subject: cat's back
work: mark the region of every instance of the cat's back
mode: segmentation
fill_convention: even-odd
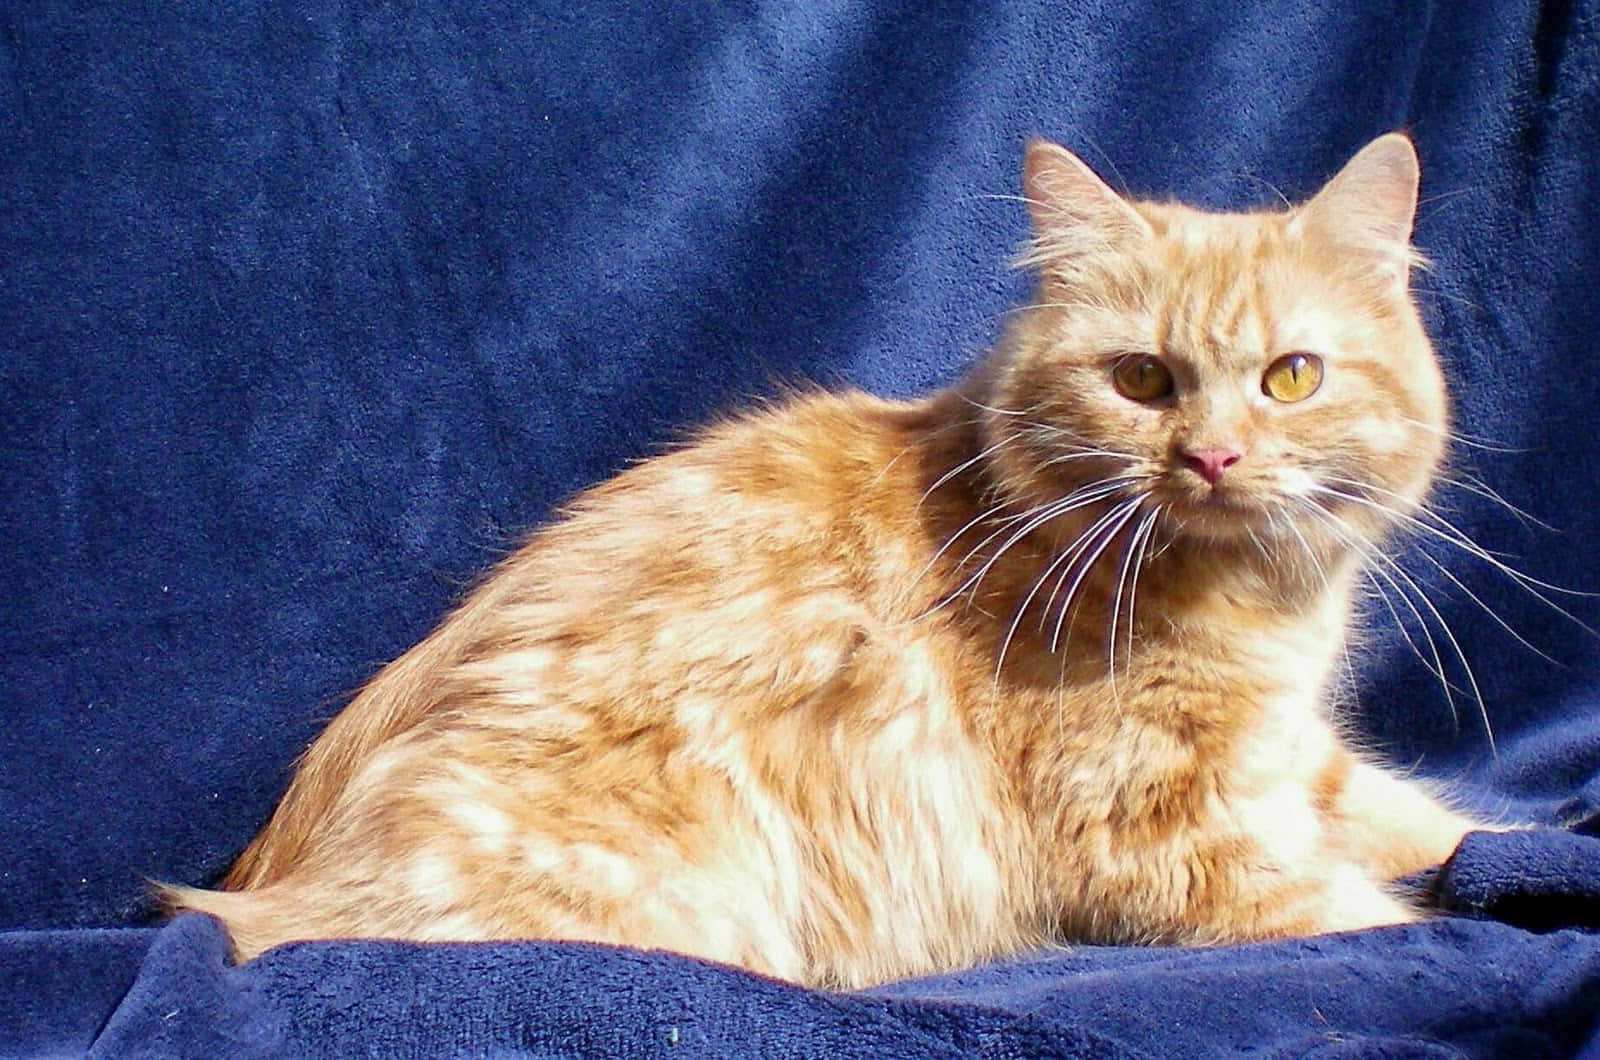
[[[589,534],[589,549],[654,547],[664,539],[705,540],[741,539],[754,529],[771,538],[826,547],[851,541],[851,534],[911,532],[926,444],[943,426],[939,411],[931,401],[895,402],[857,391],[815,391],[795,395],[704,428],[685,445],[640,463],[579,495],[560,520],[530,541],[529,555],[581,545]],[[834,542],[820,535],[841,535]]]
[[[756,624],[781,625],[787,617],[815,630],[831,606],[893,620],[931,591],[917,592],[916,582],[930,555],[927,513],[920,509],[927,480],[930,437],[941,431],[929,403],[896,403],[857,392],[814,392],[713,425],[687,445],[647,460],[578,496],[556,522],[536,534],[496,572],[487,587],[508,623],[537,619],[545,629],[561,628],[569,642],[600,642],[630,627],[662,647],[751,635]]]
[[[450,731],[493,723],[537,729],[567,716],[631,731],[682,701],[736,703],[754,703],[732,685],[790,684],[827,671],[861,638],[860,627],[909,607],[905,587],[919,582],[912,567],[928,548],[915,529],[926,468],[927,439],[940,436],[934,402],[897,403],[861,393],[816,391],[798,394],[708,426],[685,444],[643,461],[575,497],[565,510],[498,565],[434,632],[379,672],[310,746],[275,814],[237,861],[224,883],[230,888],[260,888],[301,865],[337,806],[348,803],[394,759]]]

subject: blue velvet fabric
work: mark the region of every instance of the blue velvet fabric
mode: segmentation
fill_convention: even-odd
[[[1166,1056],[1254,1050],[1264,1055],[1600,1055],[1600,840],[1568,827],[1600,812],[1598,641],[1485,562],[1440,541],[1413,543],[1399,558],[1454,632],[1486,704],[1493,749],[1463,669],[1425,608],[1454,690],[1450,702],[1395,625],[1432,661],[1413,612],[1374,601],[1349,719],[1367,743],[1483,808],[1545,829],[1471,839],[1427,888],[1450,914],[1414,927],[1290,943],[1196,951],[1078,948],[849,996],[814,993],[668,955],[542,943],[465,947],[338,943],[293,946],[233,969],[214,924],[199,917],[150,928],[143,879],[213,880],[269,813],[295,756],[361,681],[428,631],[466,584],[559,501],[733,404],[806,380],[906,395],[956,378],[1027,285],[1005,262],[1026,229],[1015,195],[1021,143],[1039,133],[1075,148],[1119,187],[1225,209],[1305,196],[1374,134],[1406,127],[1423,157],[1420,298],[1455,389],[1461,441],[1440,512],[1539,580],[1592,593],[1600,501],[1594,429],[1600,374],[1600,1],[1160,4],[1152,0],[807,0],[665,5],[626,0],[88,4],[14,0],[0,8],[0,905],[0,1054],[203,1055],[827,1055]],[[1592,627],[1597,599],[1540,590]],[[1525,523],[1485,496],[1485,485],[1553,527]],[[1473,594],[1550,659],[1532,653],[1476,605]]]

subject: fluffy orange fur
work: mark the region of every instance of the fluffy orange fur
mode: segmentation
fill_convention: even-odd
[[[1365,147],[1311,202],[1287,211],[1224,215],[1121,198],[1062,147],[1032,143],[1024,166],[1039,292],[991,356],[957,387],[903,404],[854,393],[804,395],[708,429],[693,445],[646,462],[587,493],[499,567],[433,635],[381,672],[310,748],[278,810],[216,892],[170,887],[172,904],[219,915],[244,959],[285,940],[331,937],[575,939],[671,949],[810,984],[851,987],[966,965],[1066,939],[1194,943],[1358,929],[1416,918],[1384,881],[1443,860],[1473,822],[1347,747],[1329,716],[1326,691],[1351,620],[1352,583],[1391,528],[1421,501],[1440,458],[1448,411],[1443,383],[1407,287],[1418,169],[1409,141],[1392,133]],[[1321,369],[1312,393],[1281,400],[1264,380],[1296,354],[1295,372]],[[1150,389],[1129,397],[1129,371]]]

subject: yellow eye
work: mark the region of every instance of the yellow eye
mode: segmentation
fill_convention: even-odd
[[[1317,391],[1323,378],[1323,365],[1321,359],[1315,355],[1306,353],[1291,353],[1276,359],[1266,370],[1262,379],[1262,392],[1278,401],[1288,403],[1304,400]]]
[[[1112,368],[1113,383],[1120,394],[1132,400],[1144,402],[1156,400],[1170,395],[1173,390],[1173,378],[1170,371],[1158,357],[1142,354],[1130,354],[1119,359]]]

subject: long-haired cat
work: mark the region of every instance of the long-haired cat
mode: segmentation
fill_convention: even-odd
[[[1031,143],[1024,173],[1038,291],[994,352],[956,387],[904,404],[855,393],[810,393],[728,421],[586,493],[500,566],[436,632],[381,672],[312,745],[277,811],[216,892],[168,888],[172,904],[220,916],[243,959],[288,939],[379,936],[422,940],[573,939],[677,950],[809,984],[850,987],[966,965],[1065,939],[1199,943],[1358,929],[1416,918],[1384,881],[1442,861],[1474,822],[1348,748],[1327,710],[1329,676],[1351,623],[1353,580],[1428,489],[1446,434],[1446,390],[1408,289],[1418,170],[1409,140],[1395,133],[1370,143],[1308,203],[1282,212],[1220,214],[1120,197],[1063,147]]]

